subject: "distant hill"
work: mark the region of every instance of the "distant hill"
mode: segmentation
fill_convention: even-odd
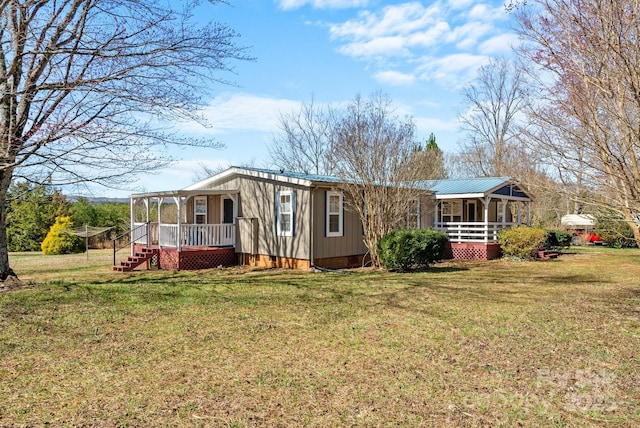
[[[105,203],[118,203],[129,204],[130,200],[129,198],[120,198],[98,197],[87,197],[76,195],[66,195],[67,200],[73,202],[77,202],[81,198],[86,198],[89,202],[98,204]]]

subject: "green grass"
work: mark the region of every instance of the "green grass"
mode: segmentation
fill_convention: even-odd
[[[442,263],[426,273],[357,272],[346,274],[231,269],[190,272],[157,271],[126,274],[111,272],[109,252],[52,258],[26,254],[11,254],[15,272],[33,287],[0,295],[0,425],[184,426],[381,426],[636,426],[640,425],[640,252],[627,250],[589,249],[562,255],[558,261],[529,263],[509,261]]]

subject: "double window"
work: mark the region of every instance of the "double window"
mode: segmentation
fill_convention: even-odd
[[[292,191],[281,191],[277,192],[276,207],[277,214],[276,227],[278,236],[293,236],[294,226],[295,193]]]
[[[462,221],[462,202],[458,200],[454,200],[450,201],[441,201],[441,222],[458,222]]]
[[[336,237],[343,236],[343,193],[335,191],[327,191],[326,196],[326,237]]]

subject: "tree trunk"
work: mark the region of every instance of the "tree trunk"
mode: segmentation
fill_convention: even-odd
[[[9,277],[18,277],[11,268],[9,264],[9,259],[7,237],[6,218],[7,194],[12,178],[12,169],[7,169],[0,172],[0,281],[4,281]]]

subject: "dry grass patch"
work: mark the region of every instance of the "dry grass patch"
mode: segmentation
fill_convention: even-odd
[[[640,358],[640,252],[603,250],[564,255],[558,261],[541,263],[503,261],[441,264],[429,272],[406,274],[359,272],[347,274],[314,274],[285,271],[212,270],[195,272],[156,272],[112,273],[103,266],[75,268],[63,263],[48,273],[42,262],[31,265],[23,259],[22,279],[38,286],[0,296],[0,425],[237,426],[345,426],[410,425],[443,426],[637,426],[640,422]]]

